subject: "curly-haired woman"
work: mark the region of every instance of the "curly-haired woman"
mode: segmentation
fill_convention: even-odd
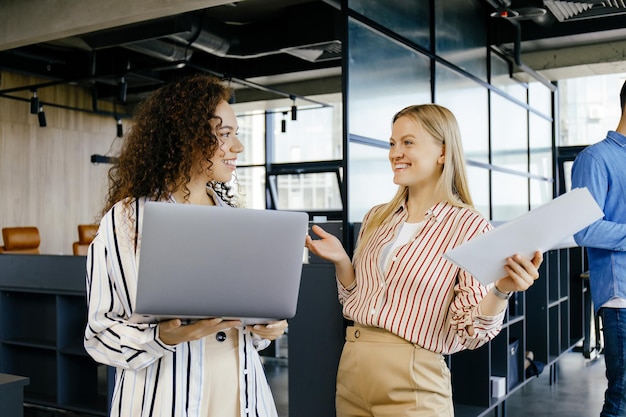
[[[143,209],[146,201],[162,201],[174,204],[192,204],[237,207],[237,202],[228,184],[235,172],[237,157],[244,147],[237,137],[238,124],[234,112],[228,103],[231,92],[219,79],[202,74],[181,79],[159,89],[138,107],[133,126],[125,141],[117,164],[109,172],[109,190],[98,233],[89,249],[87,260],[88,319],[84,344],[88,353],[97,361],[116,368],[115,382],[110,417],[176,417],[277,416],[276,408],[257,351],[284,333],[286,321],[277,321],[266,325],[244,326],[238,321],[210,318],[191,323],[176,319],[150,324],[129,323],[135,301]]]

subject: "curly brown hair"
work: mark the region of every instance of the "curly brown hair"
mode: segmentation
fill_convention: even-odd
[[[158,200],[169,197],[172,192],[188,183],[193,169],[198,169],[198,161],[209,160],[219,148],[219,141],[215,134],[216,107],[222,101],[228,101],[232,93],[231,89],[224,85],[220,79],[202,74],[184,77],[160,88],[138,106],[134,119],[134,124],[126,138],[119,156],[119,162],[108,171],[109,188],[102,214],[106,213],[116,202],[126,199],[144,197],[154,200]],[[235,199],[228,184],[215,182],[210,184],[219,196],[229,205],[236,205]]]

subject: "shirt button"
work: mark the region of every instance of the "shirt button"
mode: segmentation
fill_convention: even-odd
[[[216,334],[216,339],[218,342],[222,342],[226,340],[227,338],[226,333],[222,331],[221,331]]]
[[[376,311],[373,307],[370,311],[371,316],[372,315],[375,315]]]
[[[384,281],[381,281],[380,284],[381,288],[384,287],[384,283],[385,285]]]

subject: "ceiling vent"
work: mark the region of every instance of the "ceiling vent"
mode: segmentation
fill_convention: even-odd
[[[626,13],[626,1],[622,0],[598,0],[576,1],[544,0],[544,4],[557,19],[561,22],[577,20],[597,18],[618,15]]]
[[[288,48],[281,49],[281,51],[310,62],[318,62],[327,61],[335,59],[340,59],[342,50],[340,41],[334,40],[332,41],[324,42]]]

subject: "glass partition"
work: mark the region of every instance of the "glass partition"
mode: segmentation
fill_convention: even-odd
[[[542,205],[548,202],[553,199],[553,182],[531,179],[530,182],[530,209],[533,209]]]
[[[475,208],[487,219],[491,218],[490,207],[490,195],[489,170],[483,167],[477,167],[469,165],[467,168],[468,182],[471,196],[473,200]]]
[[[435,102],[447,108],[453,112],[459,125],[466,159],[485,163],[489,162],[488,100],[488,89],[471,79],[465,77],[441,64],[436,64]]]
[[[491,161],[492,165],[526,174],[528,171],[528,157],[527,153],[528,145],[528,111],[524,108],[511,101],[504,98],[497,94],[491,93],[491,150],[492,154]]]
[[[426,49],[430,49],[430,33],[429,29],[430,19],[430,2],[426,1],[412,1],[406,2],[371,0],[348,0],[348,7],[365,16],[379,24],[387,28],[392,28],[394,32]]]
[[[388,142],[391,129],[391,119],[397,111],[408,105],[431,102],[430,83],[430,59],[378,35],[354,20],[349,21],[349,65],[348,88],[349,116],[349,130],[351,134]]]
[[[487,31],[488,25],[486,21],[487,15],[482,7],[476,7],[472,1],[462,0],[449,0],[447,1],[435,1],[435,36],[436,54],[476,77],[482,80],[487,81]]]
[[[379,147],[367,146],[353,142],[349,144],[350,161],[348,167],[350,181],[348,190],[349,210],[348,222],[361,222],[368,209],[377,204],[385,203],[391,199],[397,190],[397,186],[393,182],[393,175],[388,158],[388,149]]]
[[[492,220],[499,222],[511,220],[525,213],[529,210],[529,204],[528,197],[529,191],[528,178],[524,176],[519,176],[497,171],[492,171]]]
[[[526,87],[526,84],[510,76],[510,66],[509,62],[496,53],[490,53],[491,61],[491,70],[490,81],[493,86],[501,90],[513,98],[525,103],[527,100],[528,91]],[[542,85],[549,93],[550,91]]]
[[[531,81],[528,85],[528,103],[534,110],[539,112],[546,116],[551,117],[552,113],[552,91],[547,87],[541,83],[537,81]]]
[[[541,117],[533,113],[529,113],[529,153],[530,161],[529,170],[531,174],[537,175],[546,178],[552,178],[553,172],[552,145],[552,122]]]

